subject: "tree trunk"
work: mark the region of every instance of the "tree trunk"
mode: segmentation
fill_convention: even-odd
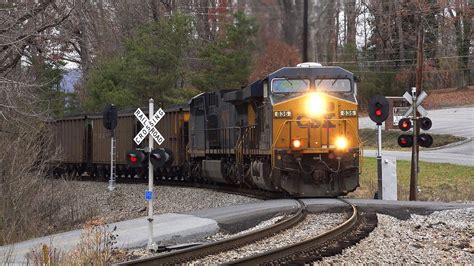
[[[395,16],[397,31],[399,46],[399,54],[400,64],[404,64],[403,60],[405,59],[405,50],[404,37],[402,25],[402,10],[400,2],[400,0],[395,0],[394,2],[396,15]]]
[[[356,6],[356,0],[345,0],[344,13],[345,11],[346,19],[347,34],[346,37],[346,44],[352,46],[352,47],[356,47],[356,31],[357,33],[356,24],[357,13]]]
[[[304,16],[297,16],[296,13],[297,7],[292,0],[279,0],[279,4],[282,11],[283,16],[282,25],[284,39],[286,43],[292,46],[298,46],[297,44],[298,24],[303,24],[297,22],[296,19],[300,20]],[[301,1],[297,1],[302,5],[304,3]]]

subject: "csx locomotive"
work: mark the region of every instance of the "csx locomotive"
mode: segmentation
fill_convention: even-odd
[[[282,191],[296,197],[332,197],[346,194],[359,186],[360,158],[360,144],[358,132],[358,105],[356,97],[356,84],[352,73],[339,67],[325,66],[315,63],[303,63],[295,67],[284,67],[242,89],[207,92],[195,96],[185,105],[164,108],[166,115],[156,126],[166,141],[149,155],[157,178],[169,177],[206,182],[224,183],[275,191]],[[56,120],[51,123],[56,129],[56,142],[64,152],[64,160],[60,163],[67,172],[79,174],[87,171],[90,175],[107,176],[110,159],[110,144],[108,132],[102,126],[100,115],[82,115]],[[132,111],[120,111],[116,131],[117,151],[117,178],[141,176],[148,172],[148,155],[143,146],[136,146],[132,138],[140,131],[141,125],[135,118]]]

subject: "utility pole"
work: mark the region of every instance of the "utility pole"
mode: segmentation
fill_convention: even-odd
[[[417,197],[417,180],[419,169],[418,163],[419,161],[419,148],[417,139],[420,133],[420,129],[418,125],[418,121],[417,116],[419,115],[416,110],[416,103],[414,107],[413,118],[413,143],[412,150],[411,167],[410,190],[409,201],[416,201]],[[421,91],[422,84],[423,66],[423,61],[424,31],[421,16],[419,20],[417,42],[417,55],[416,78],[416,89],[414,92],[414,98],[416,98],[420,95]]]
[[[303,62],[307,62],[309,61],[308,56],[308,0],[304,0],[304,6],[303,25]]]

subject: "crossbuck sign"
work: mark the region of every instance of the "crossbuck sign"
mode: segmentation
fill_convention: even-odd
[[[411,94],[407,92],[405,92],[405,94],[403,96],[411,105],[407,111],[405,112],[404,117],[408,117],[413,113],[413,109],[416,104],[417,111],[416,109],[416,111],[420,113],[423,117],[427,116],[428,112],[421,106],[421,104],[424,100],[428,96],[426,92],[422,91],[418,96],[416,100],[416,103],[413,102],[413,98]]]
[[[138,108],[135,112],[134,114],[137,119],[142,123],[143,127],[139,133],[134,137],[134,141],[138,146],[149,133],[160,146],[163,143],[164,139],[162,135],[160,133],[155,127],[155,126],[161,119],[165,114],[165,113],[161,108],[155,113],[151,119],[148,119],[146,115],[144,114],[140,108]]]

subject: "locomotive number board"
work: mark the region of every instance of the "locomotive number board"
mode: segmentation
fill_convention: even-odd
[[[355,110],[341,110],[340,112],[340,116],[343,117],[348,117],[357,116],[357,111]]]
[[[277,118],[290,118],[292,114],[291,115],[291,111],[275,111],[274,113],[274,117]]]

